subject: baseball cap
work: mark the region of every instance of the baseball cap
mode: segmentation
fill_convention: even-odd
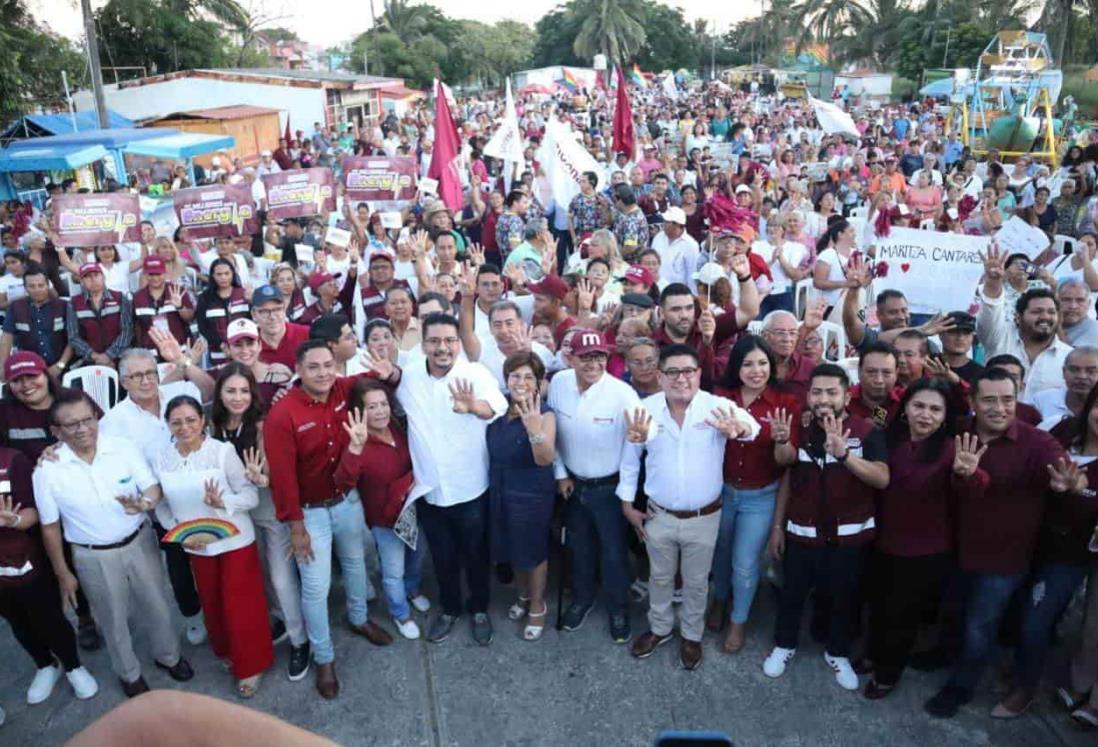
[[[261,152],[261,157],[268,157],[272,156],[272,152],[270,150],[266,149]]]
[[[143,270],[145,274],[153,275],[160,274],[165,274],[166,268],[164,260],[158,256],[147,256],[143,262]]]
[[[954,331],[973,333],[976,329],[976,319],[972,314],[962,311],[953,311],[946,315],[945,322],[953,326]]]
[[[682,208],[676,206],[672,206],[662,213],[663,220],[668,223],[673,223],[685,226],[686,222],[686,215]]]
[[[715,282],[721,278],[727,278],[725,271],[719,264],[711,262],[707,262],[697,271],[693,275],[694,280],[703,283],[708,286],[712,286]]]
[[[601,353],[608,354],[611,349],[605,338],[600,332],[590,329],[585,328],[581,329],[577,329],[573,334],[571,341],[572,356],[581,356],[592,353]]]
[[[392,265],[394,263],[393,256],[386,251],[383,250],[375,252],[369,256],[369,264],[373,264],[374,261],[380,259],[388,262]]]
[[[621,298],[621,304],[635,306],[642,308],[653,308],[655,303],[650,295],[642,293],[624,293]]]
[[[258,307],[266,303],[273,302],[282,302],[281,292],[275,287],[271,285],[263,285],[254,290],[251,301],[253,307]]]
[[[745,225],[741,225],[736,227],[726,227],[720,228],[717,232],[717,238],[731,237],[736,238],[746,243],[751,243],[754,238],[754,232]]]
[[[651,286],[654,282],[651,272],[645,267],[638,265],[632,265],[626,271],[624,275],[624,282],[638,283],[647,286]]]
[[[308,283],[309,287],[314,293],[325,283],[333,280],[336,278],[333,274],[326,272],[317,272],[309,276]]]
[[[735,190],[735,194],[745,193],[751,193],[751,189],[748,185],[744,184],[739,184]]]
[[[557,275],[553,274],[548,274],[541,281],[529,284],[527,287],[534,294],[550,296],[559,300],[563,300],[569,292],[569,288],[566,282]]]
[[[252,320],[240,318],[233,321],[227,326],[226,337],[227,342],[231,343],[239,339],[245,338],[258,339],[259,337],[258,327]]]
[[[44,373],[47,371],[47,364],[41,356],[31,351],[18,351],[11,354],[5,362],[4,371],[5,380],[10,382],[19,377]]]
[[[92,273],[98,273],[102,274],[103,271],[100,265],[96,263],[83,263],[79,269],[79,274],[81,278],[83,278]]]

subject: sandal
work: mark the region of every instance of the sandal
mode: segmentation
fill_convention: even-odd
[[[545,627],[544,620],[548,611],[547,603],[543,603],[543,611],[540,613],[534,613],[530,612],[528,616],[531,621],[538,617],[542,620],[541,624],[528,623],[523,630],[523,638],[527,641],[537,641],[542,635]]]
[[[508,619],[515,621],[520,620],[527,615],[530,599],[525,597],[519,596],[517,601],[509,608],[507,613]]]
[[[255,696],[258,690],[258,686],[262,675],[258,674],[241,680],[237,682],[236,692],[239,697],[245,699],[249,699]]]

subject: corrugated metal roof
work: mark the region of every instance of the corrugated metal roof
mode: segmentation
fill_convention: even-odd
[[[197,109],[173,113],[156,119],[194,118],[226,120],[242,119],[264,114],[279,113],[279,109],[247,105],[235,105],[202,109]]]
[[[31,114],[24,117],[27,122],[39,131],[31,133],[32,136],[69,134],[74,132],[72,115],[68,113],[58,114]],[[75,113],[76,131],[94,130],[99,128],[98,120],[94,111],[83,111]],[[108,111],[108,128],[130,128],[134,126],[134,122],[112,111]],[[24,133],[22,118],[9,126],[0,137],[5,138],[23,137]]]

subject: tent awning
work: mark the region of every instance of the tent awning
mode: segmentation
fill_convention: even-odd
[[[85,147],[93,145],[99,145],[106,148],[120,148],[132,142],[144,139],[159,137],[171,133],[175,130],[158,130],[151,128],[117,128],[115,129],[106,129],[84,130],[67,134],[13,141],[8,147],[12,151],[27,149],[36,149],[44,147]]]
[[[231,148],[236,144],[234,136],[183,132],[132,142],[124,148],[124,153],[159,158],[180,160],[203,154]]]
[[[942,78],[926,85],[918,91],[921,96],[930,96],[934,97],[949,96],[953,93],[954,83],[953,78]]]
[[[108,152],[101,144],[82,145],[54,146],[46,145],[36,148],[6,149],[0,152],[0,172],[60,171],[78,168],[108,157]]]

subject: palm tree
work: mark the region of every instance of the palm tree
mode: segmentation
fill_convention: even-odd
[[[234,30],[240,30],[246,28],[250,21],[248,12],[235,0],[167,0],[166,5],[173,13],[196,20],[208,16],[229,26]]]
[[[645,10],[641,0],[574,0],[570,7],[570,12],[582,20],[574,45],[574,52],[581,58],[591,59],[597,54],[605,54],[609,65],[621,64],[630,59],[639,51],[646,39],[644,24]]]
[[[814,39],[828,44],[830,50],[844,36],[851,35],[855,27],[869,25],[872,15],[870,0],[803,0],[800,4],[794,6],[793,11],[802,29],[797,41],[798,51]]]
[[[427,23],[431,10],[430,6],[410,3],[406,0],[383,0],[383,9],[380,21],[381,26],[397,36],[404,44],[409,45],[420,35]]]

